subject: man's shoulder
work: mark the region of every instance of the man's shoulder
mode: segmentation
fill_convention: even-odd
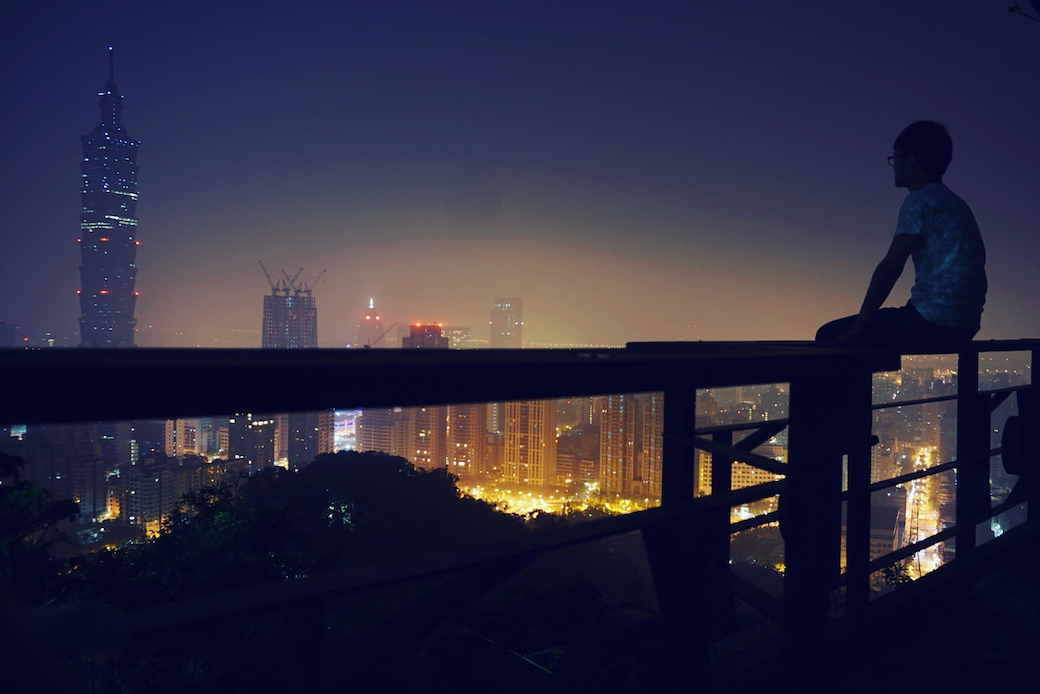
[[[920,214],[945,208],[952,207],[970,209],[965,201],[941,182],[933,182],[918,190],[909,193],[902,204],[900,214]]]
[[[973,224],[973,216],[966,202],[941,182],[933,182],[922,188],[908,194],[901,206],[896,234],[922,235],[935,226],[961,225],[971,218]]]

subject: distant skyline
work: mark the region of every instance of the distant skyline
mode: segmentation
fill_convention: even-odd
[[[372,296],[386,324],[434,321],[471,327],[480,341],[496,296],[524,297],[524,343],[619,344],[633,340],[810,339],[819,323],[857,310],[872,270],[888,246],[904,191],[895,188],[885,159],[900,128],[923,117],[944,122],[955,138],[954,160],[944,181],[973,207],[987,245],[990,288],[980,338],[1040,337],[1037,206],[1040,195],[1040,25],[1007,11],[1007,0],[937,0],[836,4],[830,1],[669,4],[537,2],[507,9],[476,2],[437,7],[411,1],[359,7],[310,2],[184,2],[174,6],[116,1],[41,4],[14,0],[0,9],[0,53],[8,98],[0,120],[8,139],[0,163],[0,319],[38,337],[45,331],[72,336],[77,327],[80,136],[93,130],[112,45],[125,124],[139,145],[138,344],[188,346],[195,335],[242,335],[225,346],[258,346],[267,283],[256,261],[310,278],[327,271],[314,289],[321,347],[349,344]],[[908,266],[889,303],[905,302],[913,271]]]

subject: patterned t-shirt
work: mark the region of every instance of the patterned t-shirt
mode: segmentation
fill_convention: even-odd
[[[923,241],[912,254],[915,271],[915,282],[911,290],[911,303],[926,320],[937,325],[962,328],[979,328],[986,293],[985,250],[980,231],[972,212],[965,202],[941,183],[931,183],[920,190],[910,193],[901,206],[896,233],[923,237]]]

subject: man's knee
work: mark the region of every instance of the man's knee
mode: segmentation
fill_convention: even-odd
[[[852,321],[856,317],[847,317],[828,322],[819,328],[815,336],[815,341],[820,342],[833,342],[841,334],[847,331],[851,326]]]

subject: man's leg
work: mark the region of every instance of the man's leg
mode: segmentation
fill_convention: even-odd
[[[916,312],[906,307],[884,308],[876,312],[854,344],[884,347],[890,347],[900,342],[902,337],[913,334],[919,328],[914,319],[919,319]],[[834,342],[837,337],[850,329],[858,317],[854,315],[829,322],[819,329],[815,339],[819,342]]]
[[[899,350],[903,355],[919,352],[954,352],[971,340],[977,330],[944,327],[933,324],[924,319],[911,304],[896,308],[883,308],[876,312],[854,344]],[[831,342],[850,328],[857,316],[850,316],[826,323],[817,332],[816,341]]]
[[[815,341],[820,342],[833,342],[840,335],[850,329],[855,321],[856,316],[850,316],[834,320],[820,327],[815,336]]]

